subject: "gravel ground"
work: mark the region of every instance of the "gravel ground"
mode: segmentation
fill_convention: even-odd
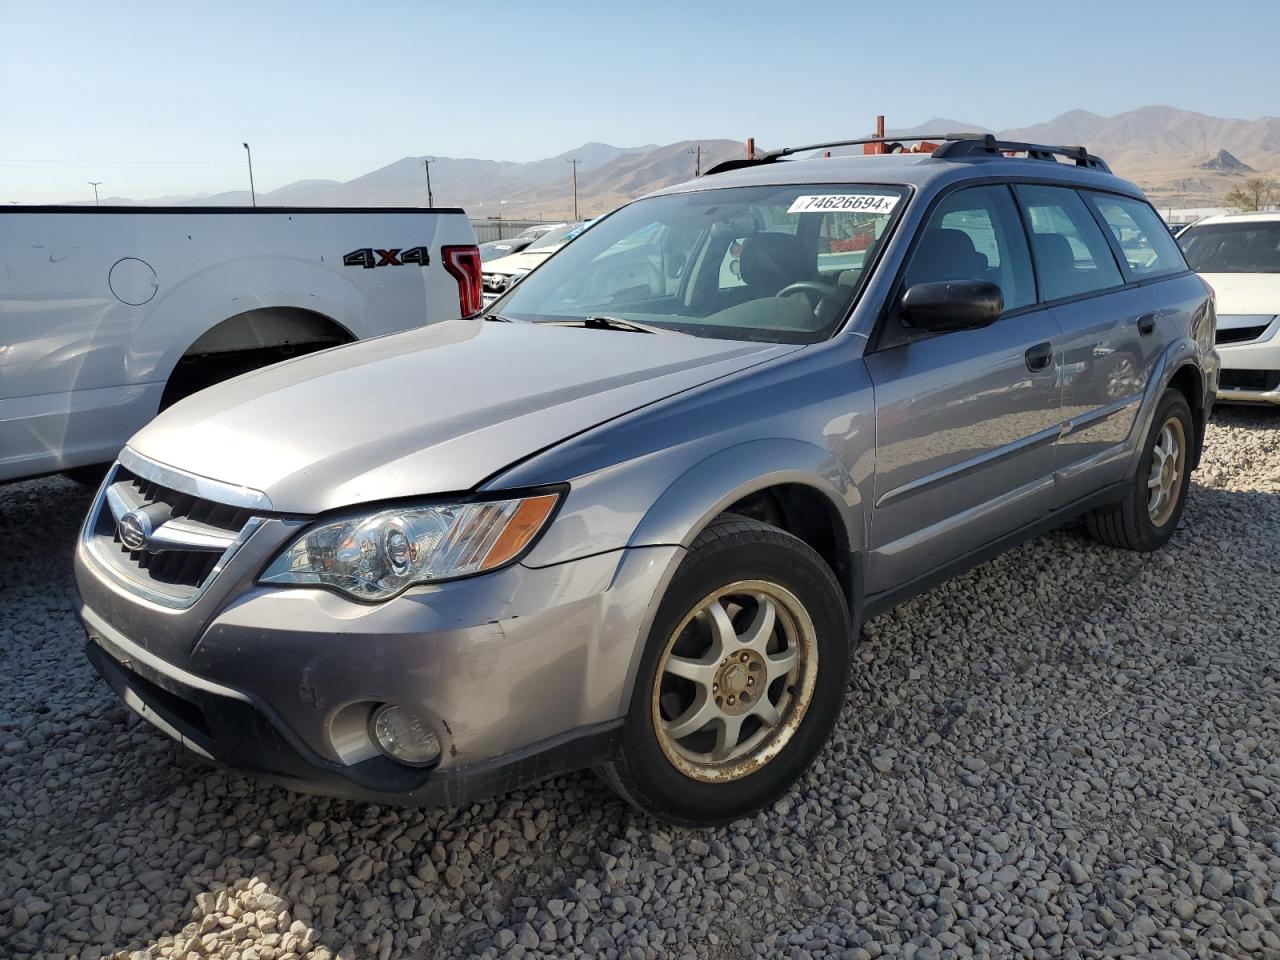
[[[1163,553],[1144,557],[1094,546],[1074,527],[1023,547],[872,622],[857,652],[848,702],[833,741],[794,793],[754,819],[711,832],[676,831],[634,815],[587,774],[457,811],[406,811],[305,797],[200,765],[120,706],[86,664],[73,611],[69,553],[88,498],[82,489],[56,478],[0,487],[0,539],[9,554],[0,588],[0,957],[206,956],[260,960],[573,954],[616,957],[1098,957],[1280,956],[1280,413],[1228,410],[1217,415],[1181,532]]]

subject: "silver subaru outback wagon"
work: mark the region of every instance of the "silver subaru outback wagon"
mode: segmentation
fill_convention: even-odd
[[[109,684],[138,712],[201,756],[305,789],[382,802],[456,804],[590,766],[637,808],[675,823],[705,826],[743,816],[780,797],[820,752],[841,708],[859,623],[924,588],[1077,515],[1102,543],[1146,552],[1164,545],[1177,528],[1217,387],[1213,300],[1139,190],[1083,150],[953,136],[931,154],[802,160],[797,149],[737,162],[627,205],[600,221],[477,316],[309,355],[208,389],[176,405],[132,438],[107,477],[78,542],[76,570],[90,657]]]

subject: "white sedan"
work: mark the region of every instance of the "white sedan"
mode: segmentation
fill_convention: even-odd
[[[1182,231],[1177,238],[1189,264],[1216,291],[1217,317],[1216,343],[1222,367],[1218,401],[1280,403],[1280,212],[1219,215],[1201,220]]]

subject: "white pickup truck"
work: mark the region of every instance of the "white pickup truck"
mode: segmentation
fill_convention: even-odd
[[[208,385],[279,360],[335,345],[478,312],[482,305],[480,261],[472,226],[461,209],[418,208],[0,207],[0,481],[111,462],[126,440],[163,408]]]

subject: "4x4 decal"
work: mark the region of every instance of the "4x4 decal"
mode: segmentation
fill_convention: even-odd
[[[396,248],[386,249],[360,248],[344,255],[343,262],[345,266],[356,266],[368,269],[384,266],[394,266],[408,264],[418,264],[425,267],[430,263],[429,249],[423,245],[403,250]]]

